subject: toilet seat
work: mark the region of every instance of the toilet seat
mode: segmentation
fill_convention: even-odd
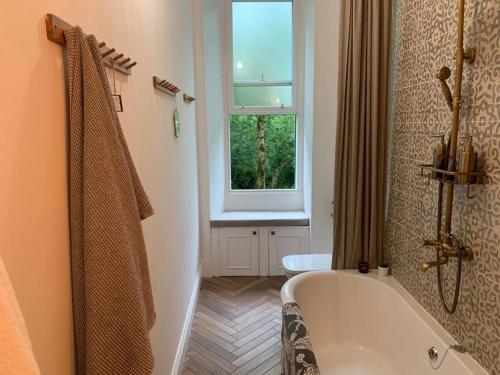
[[[309,271],[322,270],[331,270],[332,256],[331,254],[302,254],[300,255],[289,255],[282,258],[282,264],[286,274],[288,277]]]

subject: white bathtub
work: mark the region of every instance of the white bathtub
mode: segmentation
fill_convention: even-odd
[[[427,354],[427,349],[435,345],[439,352],[438,364],[448,345],[457,343],[416,301],[393,277],[381,277],[373,272],[364,276],[354,271],[316,271],[298,275],[287,281],[281,292],[282,303],[295,302],[300,306],[307,327],[310,333],[312,345],[322,375],[431,375],[487,375],[486,371],[476,363],[470,355],[458,353],[450,350],[441,366],[436,370],[432,369]]]

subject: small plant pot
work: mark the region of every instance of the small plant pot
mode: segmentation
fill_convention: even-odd
[[[384,267],[378,266],[378,271],[380,276],[388,276],[389,268],[390,267]]]

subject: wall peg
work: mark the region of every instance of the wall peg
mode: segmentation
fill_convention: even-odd
[[[180,88],[168,81],[160,78],[156,76],[153,76],[153,84],[155,88],[168,94],[172,96],[177,96],[175,95],[181,91],[181,89]]]
[[[191,102],[195,101],[195,98],[189,95],[184,93],[183,96],[183,98],[184,102],[189,103],[193,103]]]
[[[138,64],[135,62],[129,63],[132,59],[127,57],[120,61],[124,57],[124,53],[117,53],[115,48],[106,47],[106,42],[102,41],[97,44],[103,61],[103,64],[109,68],[127,75],[131,75],[131,68]],[[72,25],[58,17],[48,12],[45,17],[46,31],[48,39],[62,46],[66,46],[65,30],[73,26]]]

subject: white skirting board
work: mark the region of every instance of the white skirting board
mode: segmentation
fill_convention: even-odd
[[[202,275],[201,266],[198,270],[194,286],[192,291],[188,309],[186,313],[186,318],[184,323],[175,358],[174,364],[172,370],[171,375],[178,375],[182,369],[182,364],[185,352],[187,341],[189,337],[190,330],[196,307],[200,286]]]

